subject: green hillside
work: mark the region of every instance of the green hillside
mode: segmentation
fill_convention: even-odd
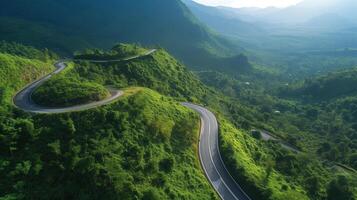
[[[225,96],[220,91],[204,85],[195,74],[191,73],[179,62],[164,50],[160,49],[150,55],[127,61],[119,61],[104,63],[91,63],[84,61],[75,61],[70,67],[53,79],[54,86],[61,88],[63,93],[62,100],[72,97],[72,84],[67,85],[67,81],[74,81],[80,85],[88,82],[102,87],[106,85],[122,89],[125,95],[112,104],[87,111],[55,115],[29,115],[14,108],[0,114],[0,176],[6,178],[0,184],[0,196],[4,199],[185,199],[217,199],[217,196],[204,175],[197,156],[199,121],[197,114],[180,105],[179,102],[188,101],[204,105],[217,113],[220,126],[220,146],[223,158],[232,174],[250,196],[256,199],[285,199],[292,196],[298,199],[321,199],[342,193],[349,197],[355,194],[355,176],[343,170],[337,170],[311,154],[307,145],[302,146],[303,153],[295,154],[283,148],[277,142],[267,142],[256,139],[248,133],[253,127],[265,128],[282,132],[296,126],[293,114],[271,115],[265,110],[248,103],[241,95],[251,94],[241,85],[243,93],[238,90],[236,97]],[[47,90],[53,84],[44,84],[37,92],[46,89],[48,96],[56,95],[56,89]],[[94,51],[93,59],[107,54],[107,52]],[[237,83],[233,79],[221,84],[232,87]],[[8,81],[10,85],[19,81],[20,76]],[[259,96],[251,96],[249,99],[265,101]],[[312,138],[307,137],[297,141],[299,143]],[[127,45],[128,53],[135,46]],[[26,79],[18,88],[31,81]],[[287,138],[293,138],[291,134],[281,135]],[[279,125],[278,120],[287,123],[283,126]],[[218,80],[227,80],[223,74]],[[212,83],[211,85],[219,88],[220,84]],[[38,65],[28,66],[35,70]],[[83,94],[75,92],[79,98]],[[4,100],[9,104],[11,99]],[[41,69],[42,74],[47,70]]]
[[[332,72],[326,75],[319,77],[315,78],[307,79],[302,83],[295,84],[288,88],[282,91],[282,93],[286,93],[285,95],[299,98],[300,99],[316,101],[326,101],[335,100],[342,97],[354,96],[357,95],[357,89],[355,86],[357,83],[357,68],[351,69],[338,72]]]
[[[137,45],[133,45],[125,44],[121,43],[112,47],[110,51],[104,51],[97,49],[87,49],[83,52],[76,52],[74,56],[74,59],[79,60],[91,59],[96,60],[118,60],[128,58],[139,55],[142,55],[146,53],[146,49],[143,48]]]
[[[196,154],[199,129],[199,122],[197,114],[180,105],[177,101],[149,89],[132,87],[124,89],[125,95],[116,102],[107,106],[82,112],[56,115],[40,115],[32,116],[15,109],[1,109],[0,116],[0,175],[3,179],[0,184],[0,199],[153,199],[217,199],[216,195],[203,174]],[[39,67],[46,63],[6,54],[0,54],[2,74],[14,70],[13,76],[1,81],[2,87],[9,93],[8,98],[4,98],[0,108],[10,105],[11,98],[16,90],[33,81],[35,77],[49,72],[53,67]],[[52,81],[67,86],[66,80],[77,78],[74,65]],[[70,87],[66,87],[63,97],[70,97],[71,91]],[[172,71],[178,66],[172,64]],[[49,88],[51,84],[46,85],[42,88]],[[80,84],[86,83],[82,80]],[[188,73],[188,77],[193,76]]]
[[[167,95],[175,97],[177,101],[186,101],[195,102],[207,105],[224,116],[220,120],[221,126],[228,122],[224,119],[228,119],[233,123],[226,136],[222,136],[222,152],[228,163],[240,163],[236,165],[229,165],[230,169],[234,172],[238,182],[242,182],[245,190],[253,197],[260,199],[285,199],[287,194],[300,198],[311,199],[315,196],[321,198],[327,194],[329,183],[336,177],[332,175],[333,168],[323,165],[317,157],[306,161],[306,157],[310,148],[309,143],[304,145],[304,142],[313,138],[299,132],[291,135],[290,131],[299,126],[292,120],[297,116],[283,114],[279,116],[270,114],[266,106],[274,100],[270,99],[263,105],[259,103],[266,101],[264,94],[259,93],[252,95],[252,91],[258,91],[257,85],[248,90],[243,82],[235,92],[238,99],[224,96],[220,91],[225,87],[233,87],[237,85],[236,80],[226,80],[225,75],[214,80],[214,73],[200,73],[199,75],[208,79],[204,82],[209,82],[212,86],[217,87],[217,91],[204,85],[182,65],[163,50],[159,50],[151,55],[130,61],[112,62],[102,64],[92,64],[85,62],[79,62],[70,74],[76,75],[98,83],[115,85],[120,88],[134,85],[148,87]],[[294,141],[303,149],[307,151],[301,155],[296,155],[283,149],[277,144],[257,141],[247,133],[253,127],[264,128],[280,132],[289,131],[282,135],[290,141]],[[315,177],[319,188],[317,193],[309,192],[311,176]],[[247,146],[254,150],[248,150],[241,152],[237,145]],[[236,127],[244,132],[240,132],[242,139],[234,135]],[[304,165],[309,165],[311,170],[308,174],[303,171]],[[347,187],[351,188],[353,176],[346,175],[349,179]],[[289,106],[286,102],[277,101],[280,106]],[[300,133],[302,138],[298,140],[296,138]],[[223,83],[213,83],[222,79]],[[284,126],[277,122],[284,122]],[[225,150],[228,145],[229,150]],[[315,137],[312,141],[316,142]]]
[[[194,0],[38,0],[2,0],[0,8],[0,200],[183,200],[219,200],[221,194],[212,187],[226,182],[207,179],[201,164],[198,146],[201,140],[199,134],[202,127],[215,131],[215,126],[203,125],[198,113],[182,105],[192,103],[210,110],[217,119],[219,156],[232,177],[252,200],[357,200],[357,71],[356,24],[353,20],[355,0],[306,0],[286,8],[228,8],[222,0],[217,7],[201,5]],[[23,111],[35,108],[35,104],[56,110],[50,114],[37,114]],[[47,74],[49,79],[33,90],[18,91]],[[92,107],[86,110],[62,109],[86,103],[82,108]],[[58,62],[67,66],[53,73]],[[48,110],[39,108],[38,113]]]
[[[1,152],[1,176],[6,178],[0,184],[1,191],[0,196],[19,199],[132,199],[211,199],[216,197],[202,173],[195,155],[198,130],[198,120],[195,114],[169,99],[149,90],[143,89],[131,89],[126,91],[128,95],[112,105],[84,112],[68,114],[47,116],[37,116],[31,119],[24,118],[10,119],[1,118],[2,124],[7,123],[2,129]],[[4,142],[9,140],[15,143],[11,146]]]
[[[34,102],[40,105],[48,107],[64,107],[78,105],[102,100],[110,96],[109,92],[106,88],[101,85],[94,83],[60,75],[56,76],[58,77],[53,77],[35,91],[32,96]]]
[[[356,159],[356,134],[357,128],[356,124],[357,116],[355,111],[357,107],[357,91],[355,86],[357,82],[356,77],[357,73],[356,69],[351,69],[338,72],[330,73],[326,75],[314,78],[307,79],[284,88],[280,88],[278,93],[280,98],[289,99],[289,101],[294,101],[297,108],[305,113],[304,115],[308,120],[305,121],[304,129],[310,132],[323,136],[321,144],[316,148],[316,152],[321,156],[327,159],[343,163],[357,170]]]
[[[24,85],[39,78],[49,72],[54,68],[51,62],[52,57],[48,56],[48,51],[42,51],[29,47],[13,43],[9,43],[1,42],[0,45],[0,101],[2,106],[10,104],[12,97],[16,91],[20,90]]]
[[[254,199],[306,199],[347,199],[357,195],[355,188],[357,177],[355,173],[356,167],[356,120],[355,115],[356,99],[353,95],[348,97],[343,96],[337,100],[312,104],[298,99],[289,98],[276,94],[273,89],[277,87],[281,87],[282,83],[268,76],[248,77],[241,77],[237,78],[216,72],[200,72],[199,75],[203,82],[222,92],[233,99],[220,101],[220,105],[228,106],[214,109],[219,113],[223,113],[228,122],[221,118],[220,122],[221,152],[231,172],[249,195]],[[260,130],[270,132],[278,141],[266,141],[252,134],[252,130]],[[299,153],[286,149],[282,144],[294,147]],[[348,193],[349,197],[341,195]],[[348,87],[353,89],[353,84]],[[337,186],[340,182],[342,187]]]
[[[76,66],[72,72],[71,72],[73,76],[77,76],[84,77],[91,81],[99,83],[103,85],[113,85],[119,88],[130,86],[142,86],[151,88],[163,94],[181,98],[185,98],[189,99],[203,96],[208,90],[198,79],[195,75],[173,57],[164,50],[160,49],[150,55],[129,61],[125,61],[102,63],[91,63],[84,61],[80,61],[76,62]]]
[[[197,20],[180,0],[163,1],[159,0],[149,0],[145,1],[135,0],[123,0],[119,1],[109,0],[104,3],[99,0],[77,0],[69,2],[60,0],[40,0],[33,4],[25,0],[4,0],[0,9],[0,25],[5,29],[0,29],[0,39],[19,42],[42,48],[46,47],[63,54],[70,55],[77,50],[96,47],[101,48],[110,48],[113,43],[122,42],[137,43],[153,46],[161,46],[191,67],[200,68],[205,68],[209,67],[219,69],[221,60],[229,59],[226,64],[239,70],[241,63],[245,63],[245,58],[241,62],[240,57],[235,57],[233,64],[230,57],[240,54],[242,50],[225,39],[213,33]]]

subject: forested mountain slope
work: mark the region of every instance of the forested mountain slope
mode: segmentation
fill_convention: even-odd
[[[22,54],[15,49],[27,50],[26,56],[34,57],[48,55],[44,52],[29,47],[7,43],[1,51],[14,53],[13,55],[0,53],[1,90],[0,135],[0,175],[3,179],[0,184],[0,199],[157,199],[217,199],[216,195],[211,188],[200,168],[196,153],[196,148],[199,129],[198,115],[182,106],[176,101],[149,89],[134,87],[127,88],[123,97],[113,104],[88,111],[54,115],[30,115],[15,108],[11,103],[11,99],[17,90],[53,69],[54,58],[49,58],[45,60],[29,59],[14,54]],[[130,76],[129,70],[127,74],[116,73],[119,79],[113,79],[112,85],[121,78],[125,80],[140,80],[140,77]],[[58,77],[71,77],[78,80],[76,69],[71,67],[63,74],[59,74]],[[58,88],[65,90],[72,90],[65,84],[51,86],[54,90],[45,96],[51,98],[52,92],[56,93]],[[92,74],[86,79],[101,83],[102,76]],[[153,69],[156,65],[146,64],[143,60],[134,65],[149,67]],[[194,77],[186,71],[177,71],[180,77]],[[87,67],[81,69],[104,70],[106,67]],[[183,70],[180,66],[172,65],[170,70]],[[63,83],[63,79],[59,80],[55,79],[54,82]],[[63,97],[72,94],[64,92]],[[133,73],[143,73],[144,69]],[[150,76],[142,74],[141,78]],[[157,72],[156,76],[163,75]],[[174,87],[169,89],[174,92]]]
[[[306,153],[295,154],[284,149],[277,143],[257,140],[248,133],[252,127],[269,127],[273,122],[264,119],[268,113],[262,113],[253,106],[244,104],[237,99],[225,96],[220,92],[203,84],[197,77],[163,49],[159,49],[152,54],[129,61],[119,61],[103,63],[92,63],[84,61],[74,61],[66,71],[55,76],[52,83],[59,84],[42,85],[39,89],[53,88],[42,94],[46,100],[56,97],[58,90],[64,99],[72,94],[65,80],[79,80],[78,85],[88,82],[123,89],[124,96],[112,104],[87,111],[55,115],[29,115],[11,106],[11,98],[20,87],[33,80],[19,81],[21,77],[16,76],[3,88],[9,88],[16,83],[20,83],[4,100],[6,106],[1,106],[5,112],[0,112],[0,176],[6,178],[0,184],[0,197],[7,199],[92,199],[184,199],[218,199],[200,169],[197,153],[199,122],[198,115],[178,104],[187,101],[205,105],[217,114],[220,125],[222,155],[233,175],[251,197],[258,199],[285,199],[290,196],[299,199],[310,199],[327,197],[330,191],[337,190],[334,194],[345,194],[349,198],[355,193],[352,176],[339,171],[335,175],[330,168],[324,165],[317,159],[306,159]],[[30,71],[35,71],[43,63],[54,62],[54,57],[35,65],[29,65]],[[85,52],[96,53],[92,59],[105,56],[109,52],[94,50]],[[125,55],[132,55],[131,51],[135,46],[127,45]],[[18,67],[19,71],[26,69],[27,63]],[[6,49],[19,49],[8,44]],[[40,68],[42,73],[48,72],[48,68]],[[3,65],[1,69],[8,69],[7,65]],[[309,171],[303,170],[308,165]],[[282,117],[272,119],[278,121]],[[337,187],[334,183],[342,185]]]
[[[12,43],[0,42],[0,101],[2,106],[7,106],[10,104],[12,96],[14,93],[26,84],[39,78],[53,69],[52,60],[56,58],[55,54],[51,53],[47,50],[43,51],[38,50],[31,47],[25,46],[18,44]]]
[[[308,100],[328,101],[350,96],[357,96],[357,88],[355,87],[357,83],[357,68],[353,68],[355,69],[351,69],[338,72],[332,72],[326,75],[315,78],[306,79],[304,82],[297,84],[293,85],[288,89],[284,91],[288,94],[286,95],[294,96],[301,99]]]
[[[215,7],[207,6],[197,3],[192,0],[182,0],[196,17],[212,29],[236,42],[245,49],[251,62],[263,65],[269,68],[273,68],[280,71],[288,80],[294,79],[305,78],[312,75],[316,75],[340,69],[344,69],[356,66],[357,62],[356,55],[356,24],[353,19],[355,14],[351,13],[356,7],[356,3],[351,0],[305,0],[298,4],[285,8],[235,8]]]
[[[96,0],[76,0],[72,1],[54,0],[40,0],[35,3],[24,0],[6,0],[1,2],[0,15],[0,39],[25,43],[38,47],[47,47],[58,52],[70,54],[76,50],[92,47],[109,48],[114,43],[121,42],[140,43],[146,45],[158,45],[164,48],[190,66],[203,68],[212,67],[220,68],[222,58],[238,55],[242,50],[221,37],[214,34],[197,20],[180,0],[144,0],[108,0],[104,1]],[[240,62],[229,66],[239,68]]]
[[[308,130],[321,136],[326,141],[322,143],[317,150],[317,153],[328,159],[344,163],[357,170],[357,159],[356,154],[357,134],[357,91],[356,87],[357,81],[357,69],[353,69],[330,73],[326,75],[314,78],[310,78],[305,80],[280,89],[279,94],[280,98],[288,99],[296,102],[298,107],[303,106],[306,111],[306,118],[310,119],[311,126],[305,126]]]

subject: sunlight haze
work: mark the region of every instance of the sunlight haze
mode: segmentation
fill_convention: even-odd
[[[298,3],[302,1],[303,0],[193,0],[195,1],[206,5],[215,6],[223,6],[239,8],[240,7],[258,7],[262,8],[267,7],[285,7],[293,5]]]
[[[0,200],[102,200],[189,200],[357,200],[357,0],[0,0]]]

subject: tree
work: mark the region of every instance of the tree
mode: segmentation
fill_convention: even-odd
[[[34,139],[35,135],[35,130],[34,125],[31,121],[27,120],[18,120],[16,124],[16,128],[17,128],[19,132],[18,147],[24,147],[25,145],[26,144],[30,142]]]
[[[309,195],[313,197],[317,197],[319,194],[320,189],[321,187],[321,183],[319,177],[318,177],[314,175],[306,179],[306,188],[308,192]]]
[[[357,169],[357,153],[354,153],[350,155],[349,158],[349,162],[352,168],[353,167],[355,169]]]
[[[160,194],[157,189],[153,188],[150,189],[144,192],[144,194],[142,200],[158,200],[162,199]]]
[[[332,180],[328,186],[327,191],[327,199],[330,200],[353,200],[354,198],[353,193],[351,189],[349,184],[350,184],[348,179],[347,178],[347,177],[340,175],[334,180]]]
[[[253,137],[259,140],[262,139],[262,135],[260,131],[254,130],[251,132]]]
[[[159,162],[159,166],[160,170],[165,172],[167,173],[171,172],[174,166],[174,158],[170,157],[168,158],[166,158],[162,160]]]
[[[312,119],[317,119],[319,112],[316,108],[312,107],[309,107],[306,112],[307,117],[311,118]]]
[[[276,163],[272,160],[270,159],[266,161],[266,173],[265,182],[264,180],[265,184],[268,184],[269,180],[269,178],[271,174],[272,173]]]

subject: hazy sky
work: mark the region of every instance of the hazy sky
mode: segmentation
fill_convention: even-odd
[[[295,4],[303,0],[193,0],[195,1],[206,5],[217,6],[239,7],[267,7],[271,6],[278,7],[286,7]]]

